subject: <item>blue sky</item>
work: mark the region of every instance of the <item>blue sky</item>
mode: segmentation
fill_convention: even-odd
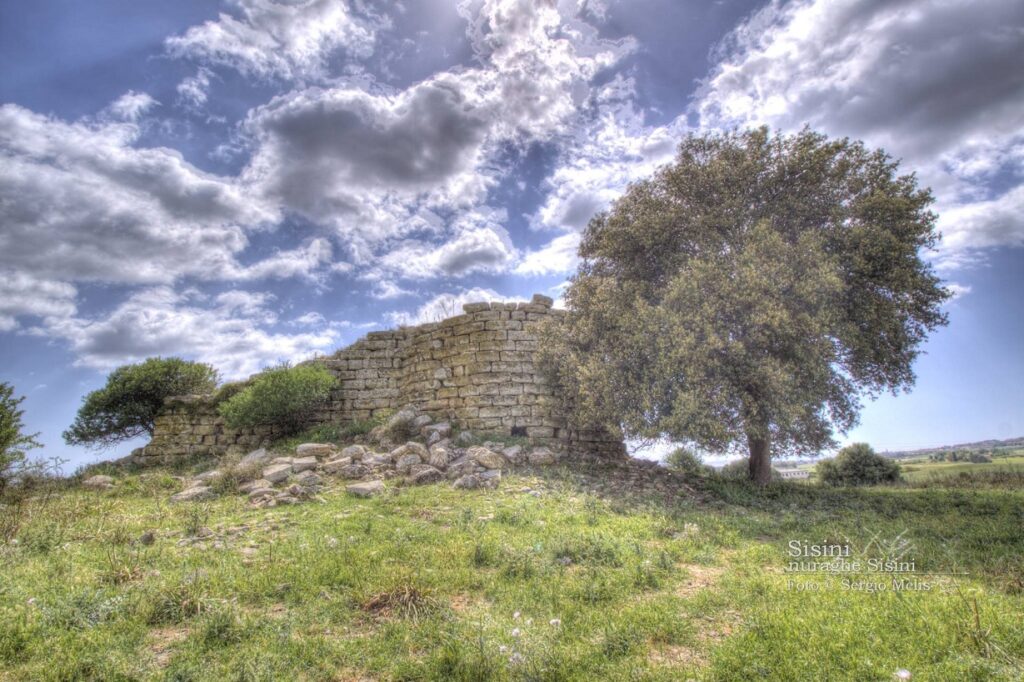
[[[830,135],[855,137],[888,150],[934,191],[944,239],[929,258],[957,295],[948,305],[950,325],[928,340],[914,391],[869,403],[850,438],[893,449],[1024,434],[1024,249],[1024,4],[1010,0],[851,0],[778,2],[647,0],[426,0],[418,2],[240,0],[162,3],[41,0],[0,6],[0,376],[25,396],[26,421],[47,446],[43,453],[81,463],[128,452],[130,445],[102,455],[65,447],[59,439],[85,393],[100,386],[111,367],[156,355],[178,355],[210,362],[227,378],[243,377],[269,364],[343,347],[370,330],[436,318],[464,301],[558,294],[573,269],[580,229],[628,185],[671,159],[675,142],[687,132],[763,124],[787,132],[807,124]]]

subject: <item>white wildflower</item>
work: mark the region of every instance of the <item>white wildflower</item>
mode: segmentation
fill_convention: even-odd
[[[902,681],[909,680],[913,677],[910,671],[906,669],[898,669],[894,675],[895,678]]]
[[[549,621],[549,624],[553,627],[559,627],[561,624],[561,620],[558,618],[554,618]]]
[[[517,638],[521,635],[521,630],[518,628],[514,628],[511,632],[511,636]]]

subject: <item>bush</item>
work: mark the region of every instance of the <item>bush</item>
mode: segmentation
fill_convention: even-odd
[[[217,408],[229,427],[236,428],[259,426],[276,426],[286,433],[294,433],[310,422],[311,412],[323,407],[330,400],[330,392],[335,383],[335,377],[322,365],[307,364],[294,367],[284,365],[266,370],[254,377],[246,387],[220,404]]]
[[[24,462],[26,451],[42,446],[34,439],[40,434],[23,434],[24,425],[22,419],[23,411],[18,408],[25,397],[13,397],[14,388],[6,382],[0,382],[0,495],[3,494],[8,484],[17,474]]]
[[[834,486],[849,486],[872,485],[901,481],[900,467],[896,462],[875,453],[869,445],[864,443],[856,443],[842,449],[834,459],[822,461],[817,468],[818,476],[823,483]]]
[[[724,478],[732,480],[749,480],[749,461],[746,459],[737,459],[725,465],[718,471],[718,475]],[[781,480],[781,474],[772,466],[771,473],[771,480]]]
[[[166,399],[173,396],[211,393],[216,386],[217,372],[209,365],[176,358],[158,358],[148,359],[141,363],[119,367],[108,376],[106,385],[86,396],[73,424],[62,436],[68,444],[105,448],[145,434],[152,436],[156,417],[163,408]]]
[[[706,475],[712,472],[711,468],[702,463],[701,459],[691,450],[685,447],[681,447],[668,454],[665,460],[665,466],[670,469],[691,476]]]

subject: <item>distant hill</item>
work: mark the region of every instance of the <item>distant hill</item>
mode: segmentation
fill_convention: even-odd
[[[989,439],[981,441],[913,450],[899,451],[886,451],[879,453],[884,456],[896,459],[926,456],[936,453],[960,450],[987,450],[1024,447],[1024,437],[1018,437],[1004,440]]]

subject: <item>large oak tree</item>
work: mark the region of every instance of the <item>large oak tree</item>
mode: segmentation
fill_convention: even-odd
[[[912,365],[928,332],[947,322],[940,305],[949,295],[922,256],[938,240],[930,190],[919,188],[914,176],[897,174],[898,164],[883,152],[846,139],[832,140],[808,130],[792,135],[774,135],[764,128],[750,131],[688,136],[681,144],[675,162],[633,186],[609,210],[591,219],[580,245],[581,264],[565,295],[570,314],[547,346],[560,380],[583,420],[620,427],[629,437],[671,437],[717,451],[741,450],[749,454],[750,477],[762,485],[771,479],[770,457],[785,454],[813,454],[834,445],[834,432],[844,432],[856,423],[862,397],[909,388],[915,380]]]

